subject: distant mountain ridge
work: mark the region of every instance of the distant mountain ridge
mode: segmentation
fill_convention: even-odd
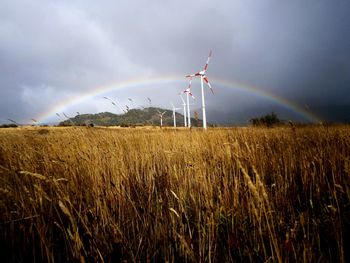
[[[171,110],[157,107],[148,107],[150,108],[136,109],[132,109],[124,114],[116,114],[108,112],[104,112],[95,114],[81,114],[61,122],[59,125],[78,125],[91,124],[104,126],[123,125],[149,125],[160,126],[160,120],[158,112],[165,112],[163,119],[163,126],[173,126],[173,118]],[[251,108],[244,110],[239,110],[217,111],[214,109],[209,109],[207,112],[207,118],[210,123],[214,123],[222,125],[250,125],[250,119],[261,116],[268,113],[275,112],[281,120],[286,121],[290,120],[298,122],[310,122],[298,114],[282,107],[273,106],[275,107],[261,107]],[[339,123],[350,123],[350,105],[327,105],[325,106],[310,106],[311,111],[320,117],[321,121],[327,121]],[[176,118],[177,126],[184,126],[184,119],[182,114],[176,112]],[[195,118],[191,118],[192,126],[202,126],[202,119],[195,120]],[[201,117],[201,109],[197,108],[192,110],[192,116],[194,111],[197,111]]]
[[[159,112],[166,112],[163,116],[163,126],[173,126],[173,113],[171,110],[154,107],[148,107],[150,108],[136,109],[130,109],[127,113],[123,114],[116,114],[109,112],[105,112],[94,114],[80,114],[59,123],[59,125],[85,125],[92,124],[100,126],[111,126],[134,125],[149,125],[160,126],[160,121]],[[176,122],[177,126],[184,126],[184,116],[176,111]],[[202,123],[200,119],[197,120],[191,117],[191,122],[193,126],[202,125]]]

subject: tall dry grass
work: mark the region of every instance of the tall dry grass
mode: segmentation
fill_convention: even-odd
[[[17,262],[26,260],[55,262],[74,261],[88,262],[149,261],[220,262],[231,261],[276,262],[344,262],[350,258],[349,252],[346,248],[350,240],[350,128],[345,126],[324,128],[320,127],[299,128],[294,130],[286,128],[266,129],[261,128],[231,129],[214,129],[207,132],[178,130],[154,130],[81,128],[0,130],[0,202],[1,257],[8,261]]]

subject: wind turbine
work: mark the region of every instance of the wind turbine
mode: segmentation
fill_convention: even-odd
[[[65,117],[68,119],[70,119],[69,115],[68,117],[63,111],[64,118]]]
[[[11,119],[8,119],[9,121],[19,126],[20,124],[15,121]]]
[[[72,118],[68,116],[63,112],[64,117],[65,117],[69,120],[72,125],[74,125],[74,122],[70,119]]]
[[[189,96],[191,96],[194,100],[195,98],[191,92],[191,87],[192,77],[190,77],[190,80],[189,85],[187,89],[182,92],[185,93],[186,93],[187,107],[187,109],[188,127],[191,127],[191,120],[190,111]]]
[[[176,110],[180,109],[181,108],[176,108],[172,102],[171,103],[173,111],[173,116],[174,128],[176,128]]]
[[[107,97],[103,97],[104,99],[109,100],[112,104],[113,105],[117,107],[122,111],[125,113],[127,112],[120,106],[120,105],[117,101],[117,99],[115,103],[112,99],[111,99]]]
[[[132,106],[132,108],[136,108],[134,106],[134,103],[132,99],[130,98],[127,99],[131,102]]]
[[[161,113],[161,112],[157,110],[158,114],[159,112],[160,121],[160,125],[162,128],[163,121],[162,123],[163,119],[163,115],[167,112],[165,111]]]
[[[183,104],[184,122],[184,126],[187,127],[187,119],[186,114],[187,116],[186,111],[186,103],[182,96],[182,93],[179,93],[179,95],[183,103],[182,106]]]
[[[147,97],[147,98],[149,102],[149,107],[151,107],[151,98]]]
[[[204,90],[203,85],[203,79],[209,87],[213,94],[213,90],[210,84],[206,75],[206,73],[208,66],[212,53],[212,51],[210,50],[208,58],[203,70],[200,71],[196,73],[185,76],[188,78],[197,77],[199,76],[201,79],[201,88],[202,102],[202,106],[203,124],[203,128],[206,129],[207,129],[206,115],[205,106]]]

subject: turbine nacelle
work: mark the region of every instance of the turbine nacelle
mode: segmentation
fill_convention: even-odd
[[[187,93],[185,94],[190,95],[194,100],[195,98],[192,93],[191,90],[192,77],[190,77],[190,81],[187,89],[186,89],[181,93]]]
[[[209,87],[212,93],[214,94],[213,90],[209,81],[206,75],[206,73],[208,66],[212,53],[212,51],[210,50],[208,58],[204,67],[203,70],[200,71],[194,74],[187,75],[186,78],[190,78],[192,81],[192,77],[201,77]]]
[[[189,88],[185,90],[184,89],[183,93],[190,95],[194,100],[195,98],[190,89]]]

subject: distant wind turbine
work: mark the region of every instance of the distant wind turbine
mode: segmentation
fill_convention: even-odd
[[[184,122],[184,127],[187,127],[187,119],[186,114],[187,116],[186,111],[186,103],[182,96],[182,93],[179,93],[179,95],[183,103],[182,106],[183,104],[183,108]]]
[[[188,123],[187,121],[188,127],[191,127],[191,116],[190,111],[189,96],[191,96],[194,100],[195,98],[191,92],[191,88],[192,78],[190,78],[190,80],[188,88],[182,92],[186,94],[187,106],[187,113]]]
[[[67,116],[63,111],[64,118],[65,117],[68,119],[71,117]]]
[[[176,108],[172,102],[171,103],[171,104],[173,112],[173,116],[174,128],[176,128],[176,110],[179,110],[181,108]]]
[[[148,96],[147,98],[149,102],[149,107],[151,107],[151,100]]]
[[[167,112],[165,111],[161,113],[161,112],[157,110],[158,114],[159,112],[160,121],[160,125],[162,128],[163,124],[163,115]]]
[[[71,118],[72,117],[70,117],[63,112],[64,117],[68,119],[71,124],[75,125],[75,124]]]
[[[204,80],[209,87],[213,94],[213,90],[210,84],[206,75],[206,73],[208,66],[212,53],[211,49],[206,63],[203,70],[200,71],[196,73],[185,76],[188,78],[196,77],[199,76],[201,80],[201,86],[202,102],[202,106],[203,124],[203,128],[206,129],[207,129],[206,113],[205,106],[204,90],[203,86],[203,82]]]
[[[17,125],[21,125],[15,121],[11,119],[8,119],[9,121]]]
[[[134,103],[132,99],[130,98],[127,99],[131,102],[132,106],[132,108],[136,108],[134,106]]]
[[[126,112],[120,105],[117,100],[115,102],[111,99],[107,97],[103,97],[104,99],[109,100],[112,104],[113,105],[119,108],[122,112],[126,113]]]

